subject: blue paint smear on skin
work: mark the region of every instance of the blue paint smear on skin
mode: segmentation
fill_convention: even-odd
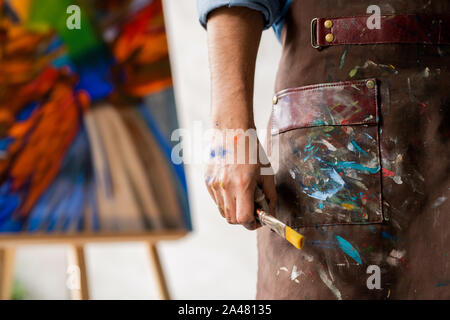
[[[221,147],[219,147],[218,150],[219,157],[220,155],[223,159],[227,153],[227,151]]]
[[[358,252],[348,241],[343,238],[339,236],[336,236],[336,238],[338,242],[338,244],[341,249],[345,253],[355,261],[359,264],[362,264],[361,258]]]
[[[223,147],[219,147],[217,151],[213,149],[211,149],[210,153],[210,157],[212,158],[216,158],[214,157],[218,156],[222,158],[224,158],[225,157],[227,153],[226,149],[223,149]]]

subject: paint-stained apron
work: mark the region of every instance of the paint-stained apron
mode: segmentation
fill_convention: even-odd
[[[382,0],[294,0],[287,15],[282,37],[283,52],[278,73],[270,126],[270,141],[279,145],[279,165],[276,175],[278,202],[277,216],[306,237],[305,247],[300,251],[266,228],[258,229],[258,255],[259,262],[257,299],[450,299],[450,232],[450,165],[450,45],[392,44],[335,45],[318,50],[311,46],[311,22],[314,18],[364,16],[369,5],[379,5],[382,15],[421,14],[450,14],[450,2],[445,0]]]

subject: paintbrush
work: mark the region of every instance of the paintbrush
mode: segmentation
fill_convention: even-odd
[[[269,214],[269,207],[266,199],[262,190],[258,187],[256,187],[255,194],[255,202],[257,206],[256,213],[257,220],[263,225],[268,226],[271,230],[275,232],[292,244],[295,247],[300,250],[304,244],[304,236],[298,233],[294,230],[273,216]]]

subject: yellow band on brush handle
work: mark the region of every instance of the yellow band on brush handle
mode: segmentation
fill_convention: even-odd
[[[286,229],[286,233],[285,237],[287,241],[288,241],[298,249],[302,249],[302,248],[304,244],[304,237],[288,226],[286,226],[285,231]]]

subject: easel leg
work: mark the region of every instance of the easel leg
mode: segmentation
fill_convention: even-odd
[[[68,267],[67,272],[68,276],[67,285],[70,291],[70,295],[72,300],[89,300],[89,295],[87,275],[86,261],[85,260],[84,249],[82,245],[74,245],[70,247],[68,258]]]
[[[8,300],[11,298],[13,283],[14,275],[14,271],[15,249],[13,248],[8,247],[4,248],[0,248],[0,300]]]
[[[161,301],[162,300],[170,300],[170,297],[165,278],[160,261],[160,260],[156,245],[155,243],[150,243],[149,246],[150,259],[153,267],[154,272],[157,282],[158,289]]]

